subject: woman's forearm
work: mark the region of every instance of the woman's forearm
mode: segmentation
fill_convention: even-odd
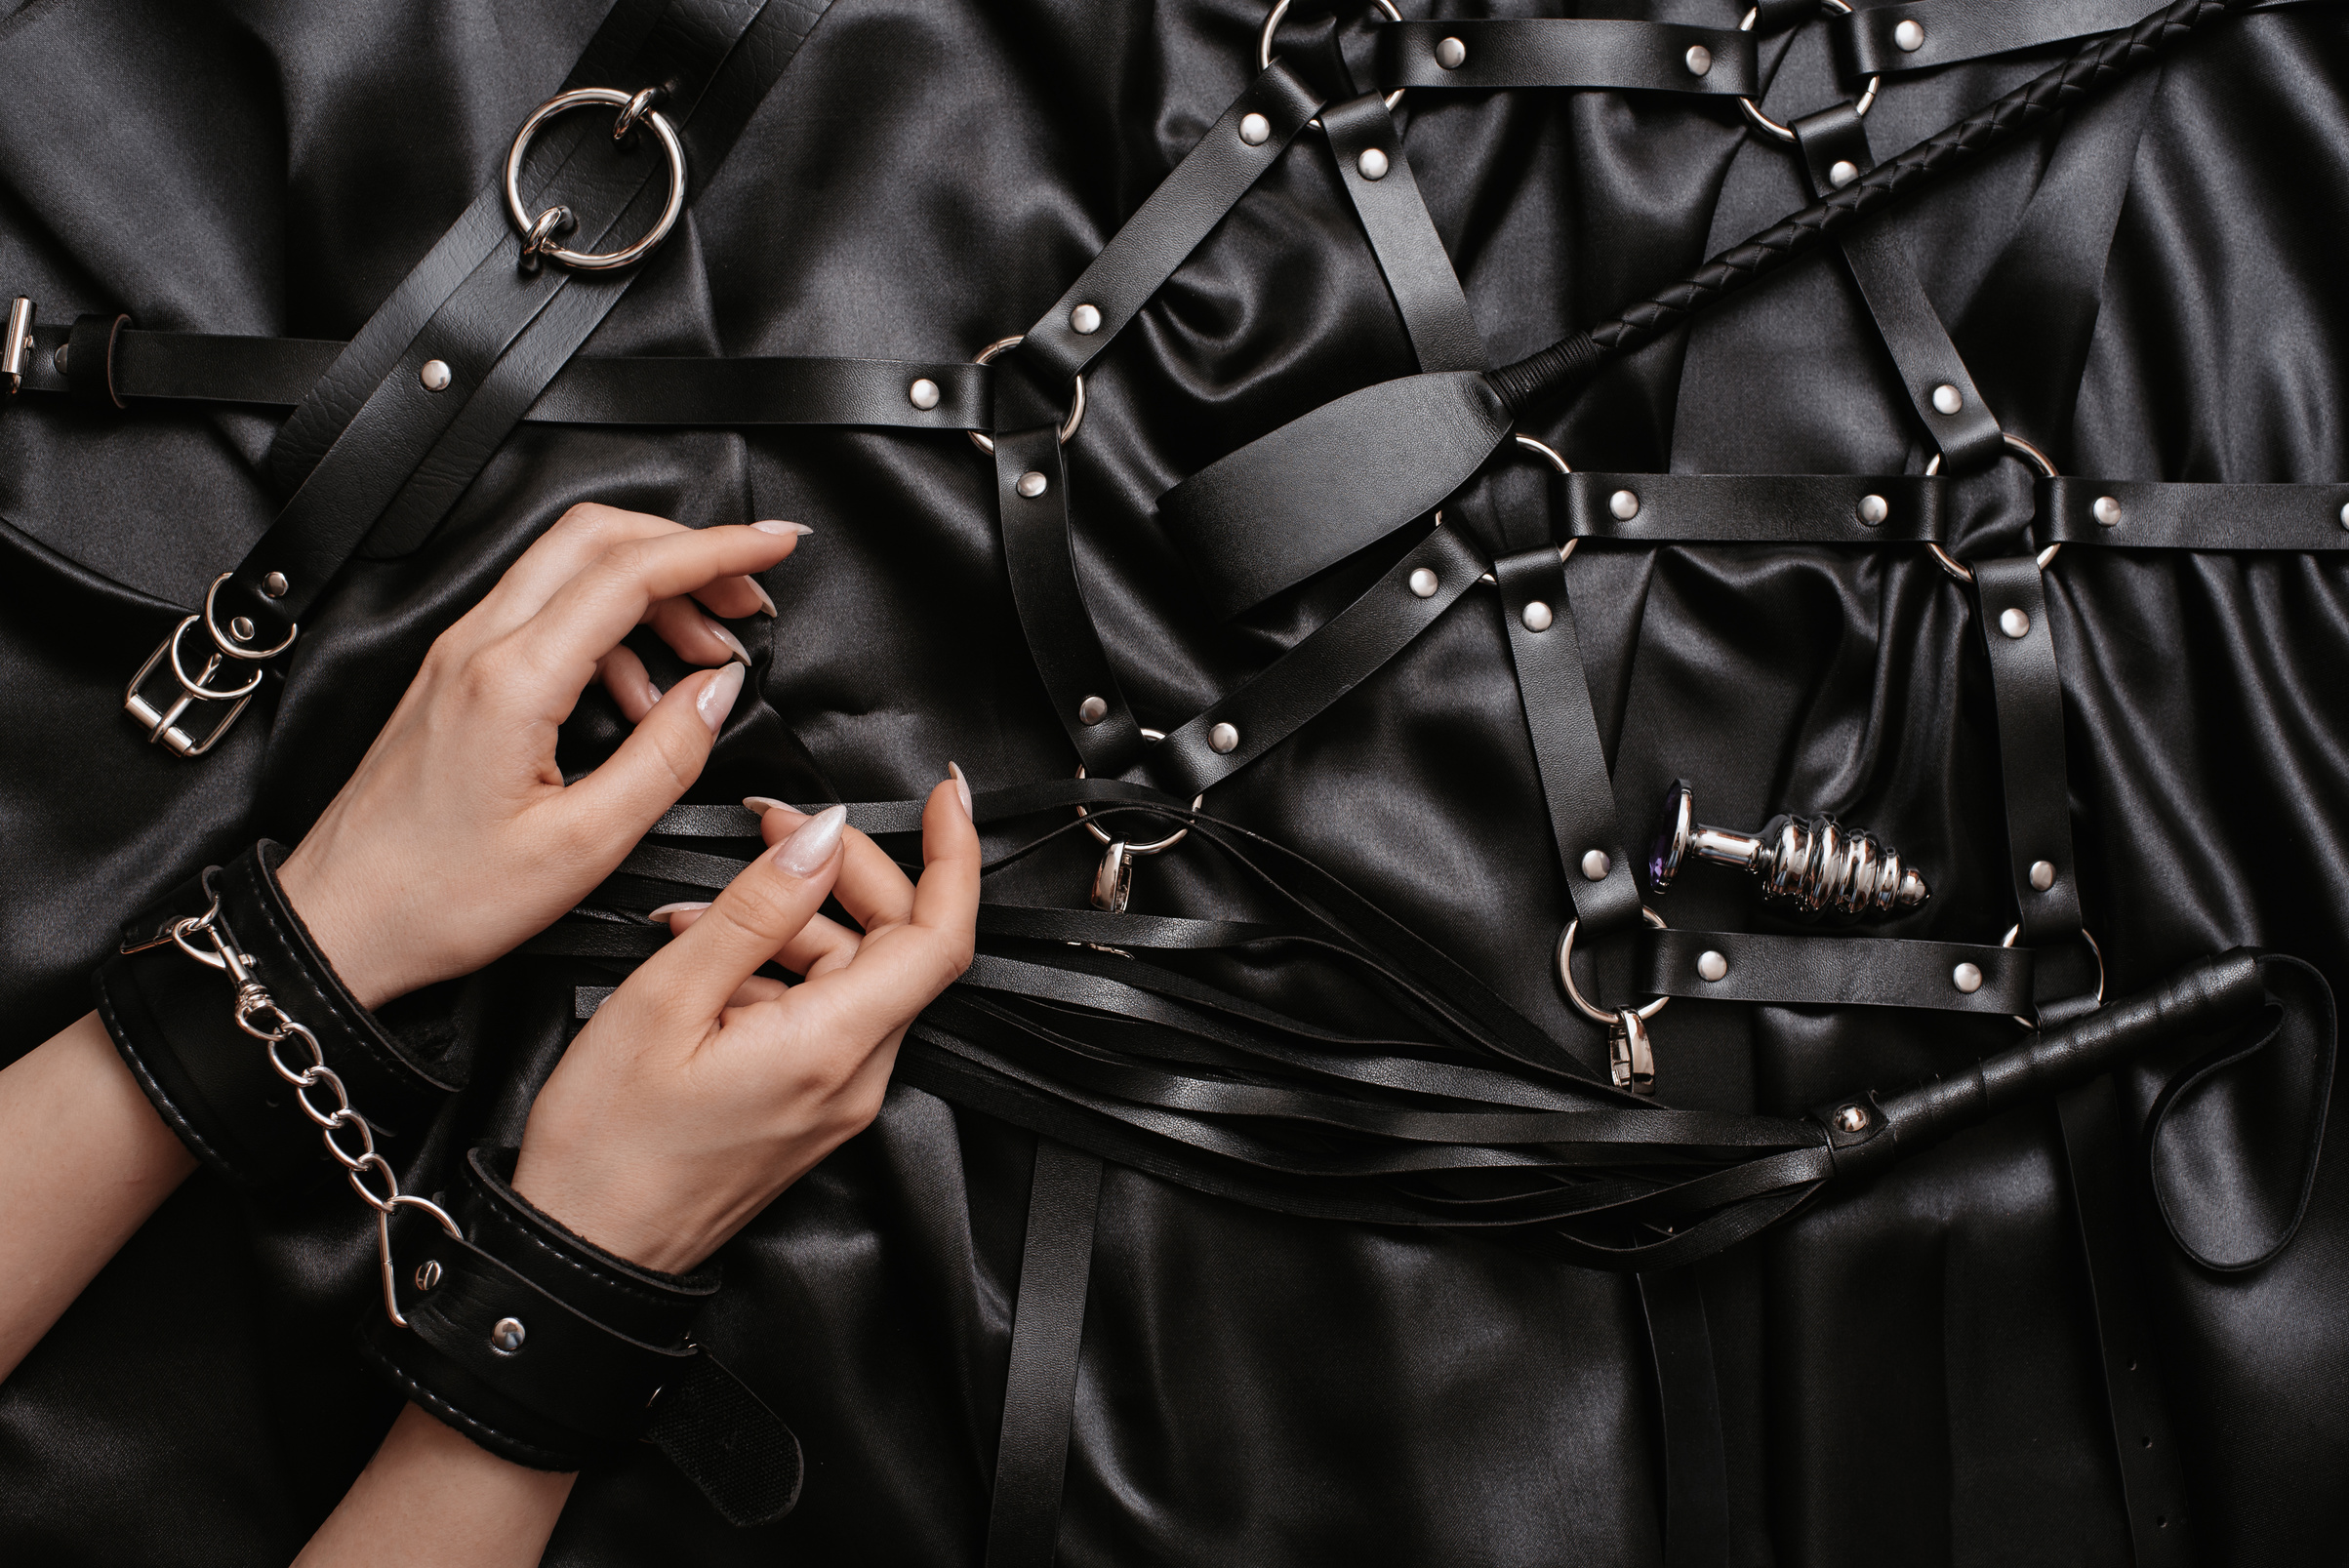
[[[195,1161],[142,1094],[95,1014],[89,1014],[0,1072],[0,1378],[5,1378],[139,1226],[195,1167]]]
[[[404,1408],[361,1476],[297,1559],[297,1568],[394,1568],[427,1565],[442,1568],[522,1568],[539,1561],[576,1476],[530,1469],[496,1457],[412,1404]]]

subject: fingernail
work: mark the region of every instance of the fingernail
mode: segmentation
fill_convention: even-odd
[[[760,520],[748,525],[755,530],[772,535],[785,536],[810,536],[814,531],[808,526],[797,522],[774,520]]]
[[[656,704],[661,701],[663,694],[659,688],[648,680],[646,689],[649,694],[648,706]]]
[[[959,800],[967,818],[975,821],[972,792],[966,777],[956,762],[950,761],[950,773],[955,784]]]
[[[746,665],[729,663],[717,671],[697,696],[695,707],[713,735],[719,731],[742,690]]]
[[[768,593],[755,578],[745,577],[745,580],[758,598],[760,606],[760,612],[770,618],[775,618],[777,614],[776,606]]]
[[[735,634],[714,619],[705,615],[702,619],[707,628],[729,649],[733,657],[747,666],[750,662],[747,649]]]
[[[778,867],[790,876],[803,877],[811,875],[829,863],[837,851],[846,820],[846,811],[843,805],[832,805],[812,817],[773,851]]]
[[[744,797],[742,801],[743,806],[756,815],[762,816],[768,811],[778,809],[790,810],[789,803],[776,798],[752,795]]]
[[[709,902],[678,902],[662,905],[648,912],[647,920],[658,921],[676,913],[702,910],[710,907]]]

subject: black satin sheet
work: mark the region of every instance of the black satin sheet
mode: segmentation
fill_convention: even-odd
[[[353,562],[306,623],[280,691],[194,765],[145,744],[120,711],[122,681],[275,512],[264,413],[146,406],[103,419],[28,395],[0,410],[0,1050],[13,1059],[75,1018],[117,920],[257,835],[297,840],[374,736],[427,646],[567,504],[600,500],[705,524],[788,516],[817,530],[768,582],[782,620],[740,624],[757,670],[695,798],[897,799],[961,764],[982,787],[1065,776],[1074,765],[1021,638],[998,547],[992,469],[959,434],[521,427],[421,548]],[[1058,1559],[1065,1564],[1658,1564],[1663,1482],[1654,1375],[1636,1285],[1488,1240],[1282,1219],[1112,1168],[1102,1198]],[[144,328],[346,339],[470,200],[600,20],[597,0],[519,7],[481,0],[0,0],[0,293],[33,295],[47,324],[119,308]],[[1889,217],[1999,418],[2072,472],[2147,480],[2335,481],[2349,475],[2349,23],[2327,7],[2234,20]],[[1053,301],[1251,76],[1261,9],[1245,0],[838,0],[588,352],[957,358],[1023,328]],[[2054,1111],[2038,1106],[1976,1129],[1700,1267],[1725,1420],[1732,1563],[2124,1565],[2132,1555]],[[552,1563],[975,1563],[982,1553],[1034,1138],[903,1086],[880,1117],[733,1242],[707,1340],[797,1428],[809,1465],[799,1510],[767,1530],[729,1530],[656,1455],[582,1478],[547,1556]],[[1993,943],[2012,920],[1988,672],[1968,599],[1923,552],[1584,543],[1566,573],[1628,840],[1642,843],[1674,777],[1724,826],[1826,809],[1879,832],[1932,876],[1934,899],[1890,934]],[[352,1352],[376,1285],[365,1215],[326,1166],[309,1187],[260,1202],[192,1178],[0,1389],[0,1559],[22,1564],[285,1561],[343,1493],[396,1409]],[[2349,984],[2349,587],[2340,556],[2147,554],[2071,547],[2048,570],[2086,910],[2120,991],[2235,943],[2288,951]],[[1393,552],[1341,567],[1235,623],[1217,620],[1154,520],[1155,497],[1223,453],[1334,396],[1416,367],[1319,134],[1308,130],[1094,367],[1068,467],[1084,592],[1141,721],[1171,730],[1342,606]],[[1481,588],[1328,713],[1212,792],[1213,812],[1315,856],[1473,969],[1590,1062],[1604,1045],[1558,994],[1551,954],[1567,907],[1495,607]],[[1806,201],[1792,150],[1747,136],[1732,104],[1655,95],[1416,93],[1400,112],[1411,165],[1497,363],[1611,312]],[[2197,1561],[2260,1566],[2343,1561],[2349,1506],[2349,1162],[2331,1158],[2293,1245],[2264,1266],[2217,1273],[2144,1235]],[[1841,261],[1817,253],[1521,424],[1580,466],[1628,471],[1914,472],[1925,457]],[[1665,1103],[1774,1113],[1964,1065],[2013,1041],[2011,1025],[1946,1015],[1675,1002],[1653,1025]],[[422,1163],[447,1171],[473,1142],[509,1142],[571,1031],[573,967],[520,957],[390,1010],[471,1068]],[[2186,1146],[2248,1206],[2334,1087],[2263,1077],[2206,1099]],[[2059,59],[2061,47],[1889,81],[1866,124],[1880,155],[1909,144]],[[2028,476],[2010,462],[1956,490],[1960,555],[2013,553],[2029,511]],[[1249,916],[1237,881],[1181,850],[1140,866],[1137,909]],[[1659,906],[1679,926],[1775,930],[1741,878],[1700,867]],[[1842,97],[1815,26],[1762,47],[1781,118]],[[1082,905],[1092,859],[1067,844],[992,879],[998,901]],[[1463,526],[1552,503],[1533,463],[1505,462],[1459,511]],[[1592,12],[1734,26],[1734,0],[1624,0]],[[564,741],[578,766],[614,743],[618,713],[590,693]],[[1344,8],[1340,38],[1366,72],[1368,21]]]

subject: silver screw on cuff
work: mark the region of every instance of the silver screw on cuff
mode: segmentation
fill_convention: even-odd
[[[508,1316],[500,1318],[493,1327],[489,1342],[493,1350],[502,1355],[512,1355],[521,1348],[526,1339],[526,1328],[519,1319]]]

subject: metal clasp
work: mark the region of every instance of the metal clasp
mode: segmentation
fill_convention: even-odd
[[[16,297],[9,307],[5,341],[0,342],[0,379],[5,379],[7,394],[12,395],[20,389],[25,368],[34,347],[32,330],[37,308],[34,302],[26,297]]]
[[[223,691],[209,684],[228,661],[258,664],[285,651],[299,634],[299,625],[292,626],[278,643],[265,649],[249,646],[257,632],[249,619],[240,616],[223,631],[215,615],[218,589],[232,574],[224,573],[214,579],[201,613],[184,617],[142,665],[125,688],[124,710],[145,731],[148,740],[185,758],[203,755],[215,746],[247,706],[265,675],[258,666],[244,684]],[[198,702],[232,704],[200,742],[179,721]],[[214,647],[199,672],[189,674],[182,648],[187,632],[201,622]],[[161,708],[147,699],[142,690],[156,669],[167,662],[180,692]],[[269,583],[273,589],[283,589],[283,579],[272,573]]]
[[[599,271],[625,267],[644,258],[669,234],[681,213],[688,185],[685,153],[670,120],[652,106],[662,96],[657,87],[630,94],[605,88],[583,88],[562,93],[540,106],[524,121],[510,146],[504,170],[504,191],[510,220],[525,239],[520,261],[524,271],[535,271],[543,259],[575,270]],[[553,236],[575,226],[571,211],[557,205],[534,217],[524,208],[519,187],[521,169],[530,141],[547,120],[569,109],[601,104],[619,109],[612,135],[616,142],[625,141],[640,124],[652,128],[668,158],[669,182],[666,205],[650,230],[636,242],[611,253],[580,252],[552,244]]]

